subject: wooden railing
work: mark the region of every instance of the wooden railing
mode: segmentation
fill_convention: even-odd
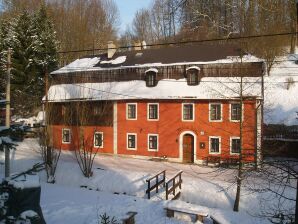
[[[156,190],[156,193],[158,193],[158,191],[159,185],[163,184],[163,187],[165,187],[166,171],[165,169],[164,171],[163,171],[148,179],[146,181],[148,185],[148,187],[146,191],[147,196],[148,194],[148,199],[150,199],[151,194],[150,196],[151,191]],[[155,178],[155,183],[152,185],[151,181],[154,180]],[[161,180],[160,178],[161,176]]]
[[[181,191],[182,177],[182,172],[184,171],[181,171],[177,173],[174,177],[167,181],[166,186],[166,200],[168,200],[170,194],[173,193],[174,197],[173,199],[177,199],[180,195],[180,190],[177,195],[176,192],[176,188],[180,187],[179,188]]]

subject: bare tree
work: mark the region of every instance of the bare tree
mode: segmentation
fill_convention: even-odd
[[[103,142],[102,136],[97,138],[96,139],[95,133],[99,132],[101,127],[110,126],[112,125],[112,116],[111,112],[113,109],[111,103],[105,101],[93,102],[89,102],[83,101],[81,102],[74,102],[68,103],[66,108],[67,112],[65,113],[64,120],[65,124],[67,124],[72,127],[73,133],[73,142],[74,152],[79,166],[82,172],[85,177],[91,177],[93,173],[92,171],[94,160],[99,151],[99,146],[101,146]]]
[[[57,148],[54,148],[53,143],[53,134],[52,129],[50,126],[51,122],[56,115],[57,117],[57,111],[54,110],[48,100],[48,90],[49,86],[48,73],[46,68],[45,73],[45,79],[46,81],[45,90],[44,115],[44,127],[41,128],[39,135],[40,152],[43,160],[45,164],[45,168],[47,175],[47,181],[50,183],[55,183],[55,175],[57,167],[61,152],[61,147]]]
[[[298,188],[298,161],[294,159],[284,158],[279,158],[275,159],[273,158],[269,158],[263,162],[261,169],[257,172],[253,172],[249,175],[247,183],[248,189],[253,193],[258,193],[260,198],[260,202],[261,208],[259,214],[254,214],[261,217],[265,217],[269,219],[272,223],[285,224],[292,224],[297,223],[298,217],[298,202],[297,198]],[[268,201],[273,201],[269,206]]]

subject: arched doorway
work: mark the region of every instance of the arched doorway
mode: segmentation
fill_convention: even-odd
[[[185,134],[183,135],[182,146],[182,159],[183,163],[193,163],[194,161],[194,136],[191,134]]]

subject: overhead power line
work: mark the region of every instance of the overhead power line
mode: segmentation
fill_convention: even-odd
[[[77,84],[69,84],[72,85],[77,86],[81,88],[90,90],[103,93],[125,97],[129,97],[135,99],[146,99],[147,101],[147,98],[145,98],[138,96],[126,94],[119,93],[108,90],[104,90],[92,87],[85,86],[81,84],[75,83]],[[215,81],[199,81],[202,82],[206,82],[215,83],[226,84],[228,83],[233,84],[237,83],[239,84],[242,82],[233,82]],[[243,81],[242,83],[245,84],[261,84],[261,82],[262,81],[258,80],[253,82],[254,81],[247,82]],[[289,82],[272,82],[264,81],[264,83],[277,84],[286,84]],[[293,83],[298,83],[298,81],[293,81]],[[162,81],[171,81],[169,80],[159,80]],[[78,99],[74,99],[75,102]],[[235,99],[230,97],[229,97],[231,99]],[[249,86],[249,87],[250,88],[252,85]],[[174,80],[173,82],[175,82]],[[180,82],[182,82],[181,80]],[[49,101],[51,101],[50,99]]]
[[[284,33],[262,34],[258,35],[250,35],[239,37],[218,38],[208,39],[197,40],[187,41],[182,41],[172,42],[162,43],[150,44],[146,44],[147,47],[161,46],[178,45],[196,43],[213,42],[218,41],[237,40],[249,39],[254,38],[269,37],[284,36],[293,35],[297,35],[298,33],[298,32],[286,32]],[[88,52],[101,51],[105,51],[109,49],[128,49],[138,47],[140,46],[132,45],[126,45],[128,46],[123,46],[112,48],[102,48],[84,49],[76,50],[62,51],[58,51],[59,54],[73,53]]]

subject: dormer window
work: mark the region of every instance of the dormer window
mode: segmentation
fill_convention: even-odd
[[[200,68],[196,66],[192,66],[192,67],[187,68],[186,72],[187,84],[190,85],[198,85],[199,83],[199,74]]]
[[[145,71],[145,76],[146,86],[149,87],[153,87],[157,85],[157,74],[158,70],[156,69],[147,69],[149,70]]]

